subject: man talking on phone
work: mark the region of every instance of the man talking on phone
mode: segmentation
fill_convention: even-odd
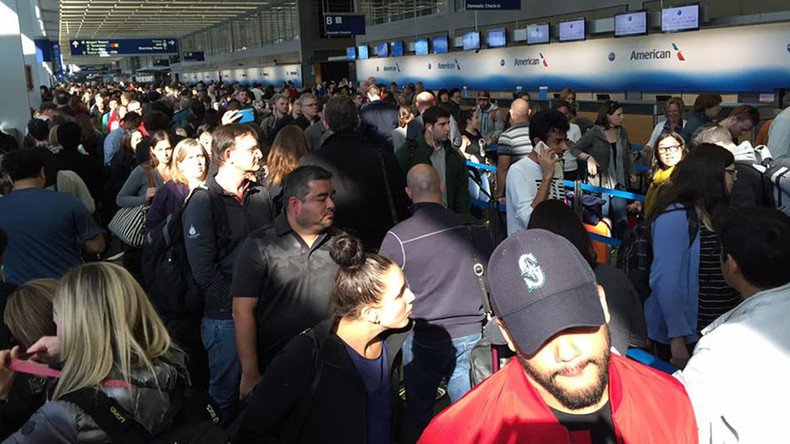
[[[528,155],[510,166],[506,178],[506,212],[507,230],[509,235],[526,229],[533,210],[538,204],[548,199],[563,199],[563,171],[562,160],[564,152],[568,150],[569,146],[567,135],[569,124],[565,116],[556,110],[545,110],[537,113],[531,118],[529,128],[530,137],[534,148]]]

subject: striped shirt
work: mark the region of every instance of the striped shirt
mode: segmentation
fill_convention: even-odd
[[[506,155],[511,156],[510,165],[512,165],[516,162],[530,153],[533,149],[529,134],[529,122],[514,125],[500,135],[498,139],[498,145],[497,154]]]
[[[727,285],[722,275],[720,258],[721,252],[721,246],[715,233],[710,231],[703,225],[700,228],[700,254],[699,277],[699,306],[697,331],[701,331],[720,316],[739,305],[742,301],[738,292]]]

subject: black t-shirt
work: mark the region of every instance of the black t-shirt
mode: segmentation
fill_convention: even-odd
[[[581,444],[616,444],[617,442],[611,415],[611,407],[608,401],[601,409],[594,413],[579,415],[565,413],[551,408],[552,412],[561,424],[570,432],[571,438],[570,442]]]
[[[331,294],[338,266],[328,254],[334,239],[342,231],[330,227],[309,247],[290,227],[283,212],[273,223],[250,235],[244,242],[235,263],[230,294],[234,297],[259,297],[256,311],[258,360],[261,372],[287,343],[301,332],[317,324],[331,315]]]

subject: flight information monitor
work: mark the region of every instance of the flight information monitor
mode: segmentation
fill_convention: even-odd
[[[463,34],[463,50],[476,50],[480,49],[480,33],[476,31],[471,32]]]
[[[359,60],[369,59],[369,53],[368,46],[366,45],[362,45],[357,47],[358,57]]]
[[[698,30],[700,27],[700,9],[699,4],[688,5],[666,8],[662,10],[662,20],[661,24],[662,32],[673,32],[693,30]]]
[[[357,56],[356,55],[356,47],[347,47],[347,60],[356,60]]]
[[[389,44],[387,43],[380,43],[376,45],[376,56],[379,57],[388,57],[389,55]]]
[[[550,33],[549,24],[535,24],[527,26],[527,44],[542,44],[549,43],[550,37]]]
[[[634,12],[619,14],[615,15],[615,36],[617,37],[641,35],[647,34],[647,11],[638,11]]]
[[[404,42],[402,41],[393,41],[395,42],[391,42],[390,46],[391,50],[391,56],[395,57],[399,57],[404,55]]]
[[[504,28],[499,28],[497,29],[489,30],[487,36],[487,44],[489,48],[496,48],[505,47],[507,42],[507,30]]]
[[[448,38],[446,34],[441,36],[436,36],[432,38],[433,42],[433,53],[437,54],[442,53],[447,53],[449,49]]]
[[[582,19],[573,20],[569,21],[559,22],[559,42],[576,41],[585,40],[585,21],[582,17]]]
[[[418,55],[427,55],[429,52],[429,42],[428,38],[420,38],[415,41],[415,54]]]

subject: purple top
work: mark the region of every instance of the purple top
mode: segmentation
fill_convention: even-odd
[[[145,222],[145,229],[146,233],[157,228],[171,214],[180,209],[183,205],[190,191],[187,186],[169,180],[163,187],[158,190],[147,212]]]

